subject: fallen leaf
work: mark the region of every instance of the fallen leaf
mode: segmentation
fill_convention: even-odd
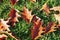
[[[14,26],[16,22],[20,22],[18,21],[18,17],[21,17],[17,12],[16,10],[12,8],[10,13],[9,14],[8,22],[9,20],[8,24]]]
[[[56,31],[55,29],[56,27],[55,28],[56,24],[53,22],[51,22],[46,26],[44,31],[46,31],[43,33],[48,33]]]
[[[31,31],[32,36],[32,40],[37,40],[40,36],[41,38],[41,35],[43,32],[42,22],[41,22],[39,17],[38,19],[35,15],[36,19],[36,21],[34,18],[33,22],[34,26],[33,24],[33,29],[31,30],[32,32]]]
[[[34,15],[31,15],[31,12],[33,11],[29,11],[25,6],[24,9],[22,13],[22,17],[26,20],[27,23],[30,23]]]

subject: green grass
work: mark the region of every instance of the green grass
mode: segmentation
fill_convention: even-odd
[[[52,21],[56,21],[55,20],[53,13],[55,12],[51,12],[50,16],[49,17],[45,15],[47,14],[43,11],[40,11],[40,9],[41,9],[43,4],[48,1],[48,4],[50,8],[56,6],[60,6],[60,0],[37,0],[37,2],[33,3],[32,3],[28,0],[19,0],[19,1],[15,6],[14,4],[14,8],[19,10],[21,12],[19,13],[20,15],[22,10],[23,12],[23,8],[26,4],[26,7],[30,10],[32,10],[32,14],[35,14],[43,20],[46,26],[48,23],[48,22]],[[10,27],[12,28],[10,28],[13,33],[15,33],[16,37],[20,39],[18,40],[22,39],[23,40],[31,40],[31,31],[29,30],[32,26],[32,23],[28,24],[27,24],[25,20],[21,18],[19,18],[19,22],[17,23],[16,24],[14,28]],[[3,2],[0,2],[0,19],[7,19],[8,17],[9,12],[10,14],[10,8],[11,10],[12,6],[10,3],[10,0],[3,0]],[[60,30],[58,30],[55,32],[43,35],[42,36],[42,37],[37,40],[60,40]],[[15,40],[13,38],[9,37],[5,40]],[[38,10],[37,8],[38,6]]]

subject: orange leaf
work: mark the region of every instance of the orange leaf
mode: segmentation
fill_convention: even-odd
[[[34,24],[33,27],[31,35],[32,33],[32,40],[35,40],[39,38],[40,36],[41,38],[41,35],[43,32],[42,21],[41,23],[40,19],[35,16],[36,20],[35,19],[33,20]]]
[[[11,0],[11,4],[13,5],[19,1],[20,0]]]
[[[33,11],[29,11],[25,6],[24,9],[22,13],[22,17],[26,20],[27,23],[30,23],[34,15],[31,15],[31,12]]]

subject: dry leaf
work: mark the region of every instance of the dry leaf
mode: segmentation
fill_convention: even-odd
[[[60,6],[55,6],[57,7],[50,8],[50,10],[59,11],[60,13]]]
[[[27,23],[30,23],[34,15],[31,15],[31,12],[33,11],[29,11],[25,6],[24,9],[22,13],[22,17],[26,20]]]
[[[43,32],[42,22],[41,22],[39,17],[38,19],[35,15],[36,19],[35,21],[35,19],[33,20],[34,26],[33,24],[33,29],[30,31],[32,31],[31,35],[32,33],[32,40],[37,40],[40,36],[41,38],[41,35]]]
[[[46,26],[44,31],[46,31],[43,33],[48,33],[56,31],[55,29],[56,27],[55,28],[56,24],[53,22],[51,22]]]
[[[20,0],[11,0],[11,4],[13,5],[19,1]]]
[[[45,3],[42,8],[46,13],[46,15],[49,15],[50,11],[50,9],[48,5],[46,4],[48,3]]]
[[[18,17],[21,17],[17,12],[16,10],[12,8],[10,14],[9,15],[8,22],[9,20],[8,24],[14,26],[17,21],[18,23]]]
[[[7,26],[7,22],[9,21],[5,21],[2,19],[0,19],[0,31],[6,31],[4,30],[10,31],[9,26],[8,24]]]

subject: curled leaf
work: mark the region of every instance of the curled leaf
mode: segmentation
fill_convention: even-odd
[[[9,26],[8,24],[7,26],[7,22],[9,21],[5,21],[2,19],[0,19],[0,31],[6,31],[4,30],[10,31]]]
[[[20,16],[15,9],[12,8],[10,14],[9,15],[8,22],[9,20],[8,24],[14,26],[17,21],[18,23],[18,17],[20,17]]]
[[[24,9],[22,13],[22,17],[26,20],[27,23],[30,23],[34,15],[31,15],[31,12],[33,11],[29,11],[25,6]]]
[[[20,0],[11,0],[11,4],[13,5],[19,1]]]
[[[51,22],[46,26],[44,31],[46,31],[43,33],[48,33],[56,31],[55,29],[56,27],[55,28],[56,24],[53,22]]]
[[[40,37],[41,37],[42,32],[43,34],[43,30],[42,23],[39,18],[36,18],[37,20],[34,19],[33,21],[34,21],[33,29],[32,30],[32,34],[31,32],[32,36],[32,40],[35,40],[39,38]]]

